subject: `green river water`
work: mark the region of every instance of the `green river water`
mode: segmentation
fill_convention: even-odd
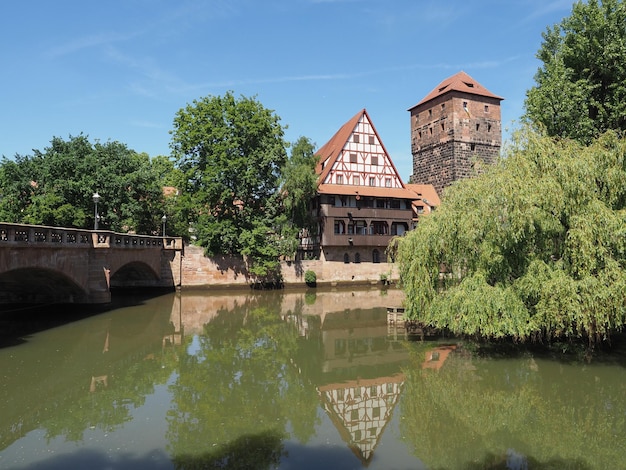
[[[386,323],[386,307],[401,305],[403,293],[392,289],[333,290],[262,292],[251,291],[171,293],[152,297],[116,296],[110,308],[91,313],[80,307],[15,308],[0,310],[0,469],[362,469],[626,469],[626,348],[617,344],[613,353],[588,360],[575,353],[555,354],[521,351],[486,350],[453,338],[413,338]]]

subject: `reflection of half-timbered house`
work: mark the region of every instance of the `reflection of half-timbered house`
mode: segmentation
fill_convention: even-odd
[[[413,218],[412,201],[418,198],[414,192],[406,188],[382,142],[367,112],[364,108],[341,127],[333,137],[315,153],[320,157],[316,170],[318,175],[317,204],[320,234],[321,258],[326,261],[361,262],[386,262],[385,249],[393,236],[402,235],[412,228]]]

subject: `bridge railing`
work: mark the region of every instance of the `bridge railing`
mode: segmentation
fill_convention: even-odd
[[[59,227],[35,225],[0,223],[0,245],[21,245],[58,246],[84,248],[115,248],[142,249],[151,248],[171,250],[183,250],[182,237],[167,237],[119,233],[108,231],[96,231]]]

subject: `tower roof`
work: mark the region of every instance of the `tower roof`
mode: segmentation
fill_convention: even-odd
[[[454,75],[445,79],[424,98],[418,103],[410,108],[409,111],[421,105],[447,93],[455,91],[465,93],[491,98],[498,100],[502,100],[505,99],[492,93],[466,73],[462,71]]]

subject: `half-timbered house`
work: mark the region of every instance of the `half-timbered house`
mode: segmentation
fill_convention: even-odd
[[[342,126],[329,141],[315,153],[319,158],[316,171],[319,176],[315,206],[319,222],[320,258],[327,261],[342,261],[346,263],[374,262],[387,262],[385,251],[392,237],[403,234],[412,228],[415,221],[412,202],[418,198],[416,193],[406,188],[367,112],[364,108]]]

